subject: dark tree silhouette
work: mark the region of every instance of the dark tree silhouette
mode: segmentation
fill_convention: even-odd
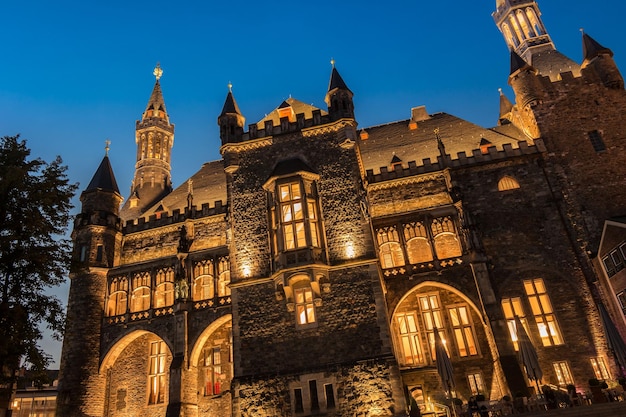
[[[43,334],[40,325],[45,325],[56,339],[60,339],[64,320],[63,302],[48,293],[50,289],[62,283],[67,274],[71,255],[70,241],[62,238],[70,220],[71,201],[78,184],[70,184],[66,173],[67,167],[63,165],[60,157],[49,163],[39,158],[31,158],[26,142],[17,136],[0,138],[0,389],[4,386],[4,394],[10,394],[18,369],[23,365],[42,376],[51,358],[38,346]]]

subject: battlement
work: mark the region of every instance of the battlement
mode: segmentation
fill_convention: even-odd
[[[445,157],[439,156],[435,162],[428,158],[423,159],[420,165],[413,161],[409,161],[407,166],[397,163],[392,171],[386,166],[380,167],[378,174],[371,169],[366,171],[367,180],[369,184],[395,179],[403,178],[426,173],[440,171],[447,168],[460,168],[470,166],[496,162],[518,157],[546,152],[542,139],[536,139],[532,145],[527,142],[519,142],[516,149],[510,144],[504,144],[500,151],[494,146],[487,148],[487,152],[484,152],[479,149],[473,149],[471,157],[464,152],[459,152],[454,159],[449,153]]]
[[[207,203],[202,204],[200,208],[194,205],[190,208],[186,208],[182,211],[178,209],[173,210],[171,213],[166,211],[153,214],[147,217],[142,217],[127,221],[122,229],[124,234],[138,232],[160,227],[183,222],[187,220],[197,219],[214,216],[222,214],[227,214],[228,206],[218,199],[212,207]]]
[[[243,134],[243,141],[272,136],[293,132],[312,127],[329,123],[331,122],[330,116],[326,114],[322,115],[320,108],[312,111],[312,118],[306,119],[304,113],[299,113],[295,115],[295,119],[287,117],[280,117],[280,124],[275,126],[273,120],[266,120],[264,123],[264,128],[259,129],[257,123],[255,123],[248,125],[248,131]]]

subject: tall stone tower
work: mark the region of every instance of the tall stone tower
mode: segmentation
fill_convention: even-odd
[[[126,220],[140,215],[166,195],[172,191],[171,174],[171,155],[174,139],[174,125],[170,123],[169,117],[167,113],[159,80],[163,72],[158,64],[154,71],[156,81],[141,121],[137,121],[135,139],[137,146],[137,152],[134,178],[132,182],[130,196],[123,207],[121,213],[121,217]]]
[[[121,250],[122,233],[119,209],[122,199],[107,155],[105,156],[86,189],[82,193],[80,199],[82,206],[80,214],[76,217],[72,238],[74,243],[73,264],[70,274],[71,283],[68,303],[66,327],[61,362],[57,416],[102,416],[104,411],[104,394],[106,378],[100,373],[99,356],[105,297],[108,271],[118,263]]]

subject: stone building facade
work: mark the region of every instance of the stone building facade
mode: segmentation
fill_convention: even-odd
[[[513,102],[501,94],[499,124],[486,129],[446,113],[429,114],[424,107],[412,108],[411,119],[357,129],[352,91],[333,66],[326,98],[327,110],[289,98],[259,121],[248,125],[230,90],[218,120],[222,160],[205,163],[187,182],[172,190],[170,160],[175,131],[166,110],[157,69],[155,87],[136,130],[137,164],[130,195],[124,205],[107,155],[81,196],[82,209],[74,225],[74,257],[56,415],[69,416],[404,416],[410,401],[449,403],[436,370],[435,332],[444,340],[455,371],[455,396],[464,400],[479,393],[495,400],[505,395],[528,395],[531,385],[517,359],[516,315],[535,344],[544,375],[542,382],[563,387],[571,383],[583,391],[589,378],[609,379],[619,370],[607,347],[596,304],[605,303],[618,324],[625,320],[613,293],[603,286],[604,264],[594,259],[600,246],[604,221],[624,214],[626,194],[622,186],[626,151],[622,125],[626,102],[623,80],[608,48],[583,34],[584,61],[579,65],[557,51],[542,22],[537,2],[530,0],[498,0],[493,17],[511,50],[510,84],[516,96]]]

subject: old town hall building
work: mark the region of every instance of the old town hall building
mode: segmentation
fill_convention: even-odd
[[[413,108],[409,119],[371,127],[358,127],[350,83],[333,67],[323,109],[289,98],[259,121],[248,124],[230,90],[218,120],[222,160],[207,162],[181,186],[172,187],[170,164],[175,128],[167,112],[157,69],[157,82],[136,130],[137,160],[130,193],[124,201],[106,155],[83,194],[73,230],[74,258],[62,357],[57,416],[405,416],[409,400],[447,402],[435,364],[435,331],[442,337],[454,368],[455,396],[465,401],[476,393],[494,399],[534,390],[517,358],[517,315],[537,350],[545,384],[584,390],[589,378],[612,379],[620,372],[607,344],[597,306],[604,303],[619,328],[625,320],[607,270],[608,261],[624,262],[622,253],[602,263],[598,254],[606,222],[626,214],[626,135],[623,116],[626,109],[624,82],[609,50],[585,33],[582,38],[583,62],[576,63],[556,50],[534,0],[497,0],[493,17],[511,51],[510,83],[515,95],[512,101],[501,95],[499,125],[486,129],[446,113],[429,114],[425,107]]]

